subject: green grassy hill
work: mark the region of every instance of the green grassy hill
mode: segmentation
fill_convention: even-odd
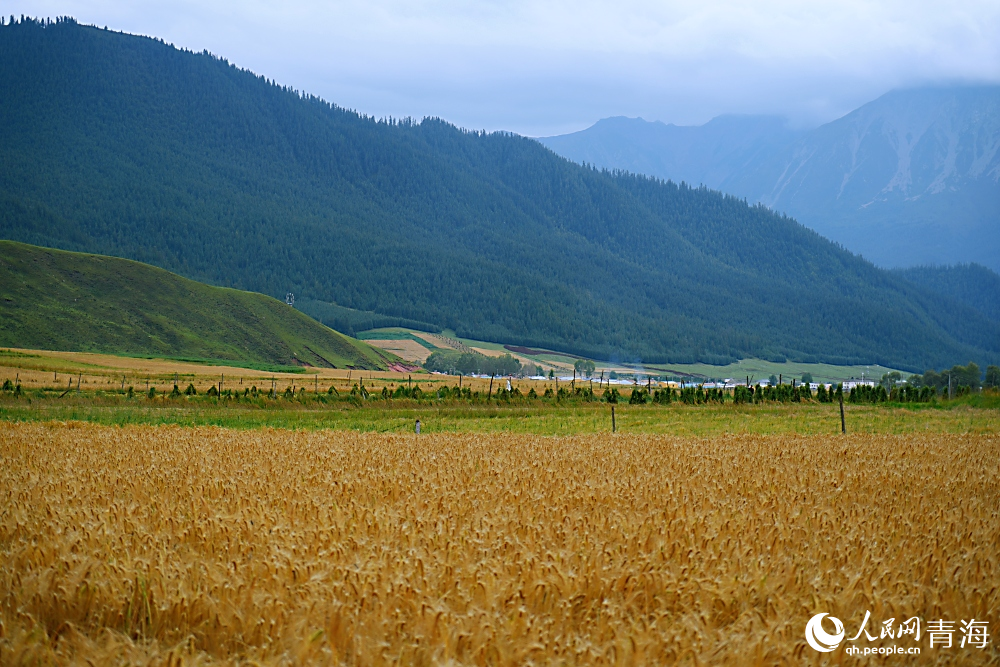
[[[139,262],[110,257],[55,250],[0,240],[0,346],[42,349],[226,360],[247,363],[381,369],[396,359],[376,348],[333,331],[274,298],[255,293],[209,286]]]

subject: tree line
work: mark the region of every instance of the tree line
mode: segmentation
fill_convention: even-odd
[[[969,362],[966,366],[956,365],[947,370],[937,371],[933,369],[926,370],[924,373],[911,375],[908,379],[908,385],[920,388],[925,387],[932,388],[939,393],[946,392],[950,386],[953,391],[960,387],[967,387],[971,390],[976,390],[983,387],[994,388],[1000,388],[1000,366],[994,365],[987,366],[984,377],[979,366],[974,362]]]
[[[475,352],[464,352],[448,350],[436,350],[430,354],[424,363],[424,368],[432,372],[438,372],[453,375],[462,375],[517,376],[522,375],[522,366],[520,361],[507,353],[494,357]]]

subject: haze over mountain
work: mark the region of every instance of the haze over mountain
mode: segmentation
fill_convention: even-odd
[[[717,190],[734,178],[768,160],[780,149],[788,147],[804,133],[790,129],[785,119],[774,116],[724,115],[715,118],[702,126],[683,126],[620,116],[602,119],[588,129],[571,134],[539,138],[539,141],[560,155],[576,162],[654,176],[677,183],[702,184]]]
[[[1000,360],[1000,327],[970,307],[876,268],[786,217],[720,193],[577,166],[526,137],[463,131],[440,120],[376,120],[297,93],[207,54],[180,51],[159,41],[63,22],[20,22],[0,28],[0,123],[6,130],[0,150],[0,238],[115,255],[148,262],[199,280],[279,296],[291,291],[301,298],[454,329],[459,335],[629,361],[726,361],[745,357],[871,363],[919,370],[973,360],[983,365]]]
[[[837,120],[810,131],[795,132],[771,117],[719,117],[700,127],[679,127],[624,118],[606,119],[579,133],[539,139],[549,148],[573,160],[707,186],[764,204],[789,216],[883,267],[977,262],[1000,272],[1000,86],[952,86],[893,91]]]

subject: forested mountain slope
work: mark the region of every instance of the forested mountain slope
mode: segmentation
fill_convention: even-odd
[[[383,369],[398,360],[365,343],[339,334],[279,301],[264,295],[205,285],[142,263],[105,256],[62,251],[0,240],[0,346],[26,348],[224,360],[247,363]]]
[[[212,56],[181,51],[157,41],[64,22],[45,25],[29,21],[0,27],[0,121],[6,131],[0,152],[0,237],[135,258],[203,281],[281,296],[290,290],[300,297],[455,329],[461,336],[551,348],[619,360],[720,362],[745,357],[875,363],[915,369],[1000,358],[1000,329],[972,309],[881,271],[789,219],[716,192],[583,168],[558,157],[534,140],[502,133],[465,132],[437,119],[415,122],[378,121],[276,85]]]
[[[923,266],[894,270],[896,274],[927,289],[949,297],[968,305],[995,322],[1000,322],[1000,275],[979,264],[962,264],[953,266]]]

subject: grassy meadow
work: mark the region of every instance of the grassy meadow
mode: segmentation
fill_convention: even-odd
[[[416,419],[420,419],[422,433],[510,433],[555,436],[607,433],[612,431],[611,409],[607,404],[540,399],[520,404],[503,404],[480,402],[391,400],[373,404],[346,400],[322,402],[307,393],[304,398],[242,401],[204,397],[172,399],[162,394],[153,401],[141,395],[130,399],[117,394],[68,396],[61,399],[54,392],[47,395],[17,398],[0,396],[0,421],[87,422],[106,425],[150,424],[155,425],[208,426],[242,429],[268,427],[288,429],[321,429],[384,433],[407,433],[413,431]],[[839,407],[831,404],[806,404],[633,406],[621,404],[615,406],[615,426],[619,433],[704,437],[728,434],[793,435],[840,435]],[[972,397],[936,405],[844,406],[848,432],[871,434],[962,433],[1000,434],[1000,398]]]
[[[490,379],[379,371],[311,368],[287,372],[225,366],[176,360],[123,357],[103,354],[0,349],[0,383],[21,384],[20,395],[0,391],[0,421],[83,421],[107,425],[152,424],[246,428],[326,429],[384,433],[410,433],[419,418],[425,433],[517,433],[543,435],[572,435],[611,432],[610,405],[600,400],[603,392],[597,381],[580,381],[574,386],[595,392],[593,401],[579,396],[542,398],[547,390],[570,389],[569,382],[517,379],[512,384],[522,396],[508,400],[487,399],[491,389]],[[799,403],[724,404],[616,405],[615,426],[622,433],[705,437],[730,433],[831,435],[840,433],[839,407],[833,404],[806,401]],[[997,433],[1000,429],[1000,396],[985,394],[927,403],[845,406],[848,432],[879,434],[926,433]],[[393,392],[402,387],[420,387],[422,399],[382,398],[382,389]],[[460,385],[477,397],[468,400],[438,399],[437,392]],[[175,384],[182,393],[191,384],[198,394],[170,396]],[[506,383],[499,378],[492,385],[494,396]],[[206,393],[220,386],[225,396],[211,396]],[[350,394],[364,388],[368,398]],[[630,389],[619,387],[624,399]],[[256,388],[257,397],[244,395]],[[532,390],[539,398],[527,399]]]

